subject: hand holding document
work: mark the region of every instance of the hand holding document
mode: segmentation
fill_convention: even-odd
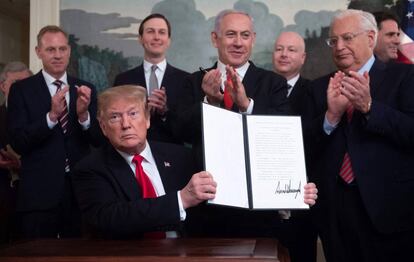
[[[205,169],[211,173],[217,183],[216,198],[208,203],[251,209],[304,209],[309,207],[304,203],[304,186],[306,182],[306,174],[301,124],[300,117],[292,116],[244,115],[209,105],[204,103],[202,107],[203,115],[203,138]]]

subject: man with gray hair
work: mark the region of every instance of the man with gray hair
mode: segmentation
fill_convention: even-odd
[[[325,254],[328,261],[406,261],[407,257],[411,256],[412,236],[414,232],[414,210],[412,206],[414,199],[414,166],[411,162],[414,157],[414,70],[412,65],[392,63],[385,64],[374,57],[373,52],[377,35],[377,27],[374,17],[367,12],[356,10],[347,10],[336,14],[332,20],[327,45],[331,47],[333,60],[339,71],[315,80],[311,85],[312,115],[312,124],[313,160],[311,166],[315,181],[320,187],[320,200],[315,207],[320,225],[319,231],[324,247]]]
[[[211,42],[218,52],[218,61],[213,67],[195,72],[187,79],[182,100],[179,104],[182,108],[179,113],[180,124],[182,128],[180,132],[188,142],[193,143],[200,170],[202,157],[201,148],[201,111],[200,102],[204,102],[230,110],[247,114],[286,114],[290,111],[287,99],[287,86],[286,79],[276,73],[256,67],[250,59],[256,35],[254,31],[252,18],[245,12],[234,10],[224,10],[217,15],[214,30],[211,34]],[[274,210],[257,212],[210,205],[200,207],[193,214],[198,217],[198,222],[192,230],[195,235],[221,237],[274,237],[278,228],[281,224],[278,212]],[[223,130],[223,132],[231,132],[231,130]]]
[[[12,224],[12,217],[14,213],[14,206],[16,190],[15,186],[15,182],[18,178],[17,171],[20,167],[20,161],[18,156],[11,148],[7,136],[7,125],[6,121],[7,105],[7,99],[11,85],[15,82],[28,77],[32,75],[32,73],[24,63],[17,61],[7,63],[6,65],[0,74],[0,90],[4,97],[4,103],[0,105],[0,215],[0,243],[8,242],[10,239]]]

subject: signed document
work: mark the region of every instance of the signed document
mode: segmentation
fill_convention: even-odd
[[[202,103],[204,163],[206,170],[212,174],[217,184],[216,198],[208,203],[251,209],[305,209],[309,207],[304,202],[304,185],[307,184],[301,122],[300,117],[292,116],[245,115]]]

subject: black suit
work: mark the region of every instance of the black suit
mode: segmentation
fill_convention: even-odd
[[[241,237],[255,237],[274,236],[276,228],[280,222],[277,211],[253,211],[215,206],[203,205],[194,209],[194,221],[198,222],[191,225],[191,233],[198,236]],[[288,102],[286,97],[287,91],[286,79],[272,72],[257,67],[250,61],[250,65],[242,81],[248,97],[254,100],[253,114],[286,114],[289,110]],[[198,168],[201,168],[201,108],[200,104],[203,100],[205,95],[201,87],[202,79],[204,76],[204,72],[195,72],[187,80],[185,87],[185,92],[180,103],[181,110],[179,112],[180,133],[184,135],[186,140],[193,143],[198,161]],[[235,104],[232,110],[239,111]]]
[[[143,232],[171,230],[180,230],[180,221],[177,191],[182,189],[190,179],[193,171],[189,157],[189,152],[182,146],[157,142],[151,142],[150,147],[158,169],[166,194],[157,198],[143,199],[141,189],[137,182],[133,172],[124,158],[110,144],[92,153],[77,165],[73,179],[76,194],[83,216],[87,232],[95,237],[116,238],[136,238],[141,236]]]
[[[69,91],[70,100],[67,133],[64,135],[59,123],[54,128],[50,129],[47,124],[46,115],[51,109],[51,95],[41,71],[35,75],[12,84],[8,101],[8,127],[11,146],[21,155],[22,166],[20,176],[17,205],[17,211],[27,214],[31,212],[44,211],[55,209],[62,205],[62,198],[71,198],[69,191],[65,190],[70,188],[70,184],[66,182],[68,174],[65,173],[65,158],[69,160],[71,168],[89,151],[90,143],[95,136],[90,133],[97,127],[96,114],[96,92],[94,86],[84,81],[68,76],[67,80],[70,86]],[[88,130],[84,131],[78,121],[76,110],[77,93],[75,85],[86,85],[92,89],[91,102],[88,109],[90,116],[91,126]],[[30,225],[22,225],[23,234],[31,237],[56,235],[51,227],[61,227],[58,220],[56,225],[50,226],[50,231],[46,233],[39,230]],[[21,224],[26,224],[24,219]]]
[[[326,92],[330,75],[316,80],[312,83],[313,116],[312,129],[313,143],[318,146],[312,146],[314,158],[312,174],[319,187],[319,199],[315,207],[320,216],[318,220],[321,224],[321,235],[327,257],[333,261],[352,261],[354,255],[360,252],[368,257],[367,261],[398,261],[401,254],[408,251],[408,244],[413,242],[408,237],[414,230],[414,210],[412,206],[414,199],[414,166],[412,162],[414,155],[414,71],[413,65],[397,64],[384,64],[376,59],[369,73],[372,102],[371,110],[368,117],[355,110],[351,123],[347,122],[345,114],[334,131],[328,136],[322,128],[327,105]],[[349,152],[356,181],[351,185],[346,185],[338,175],[345,152]],[[345,251],[341,243],[343,239],[363,247]],[[343,222],[344,218],[351,222]]]
[[[246,95],[254,100],[253,114],[286,114],[290,111],[286,97],[287,87],[286,80],[282,77],[272,72],[257,67],[250,61],[250,65],[244,77],[242,82],[245,88]],[[199,71],[192,74],[186,81],[184,87],[183,94],[179,103],[179,111],[178,118],[179,122],[177,126],[179,134],[188,142],[196,144],[201,142],[201,107],[200,102],[204,101],[205,94],[201,88],[202,80],[204,76],[204,72]],[[238,112],[239,110],[234,103],[232,110]],[[217,65],[207,70],[215,69]],[[223,103],[221,106],[224,107]]]
[[[167,66],[160,86],[165,88],[167,97],[167,106],[168,110],[166,116],[162,117],[158,114],[151,114],[151,123],[150,128],[148,131],[148,139],[158,141],[174,143],[183,143],[173,134],[172,130],[176,117],[176,112],[177,106],[182,90],[185,78],[189,75],[188,73],[172,66],[167,63]],[[115,79],[114,86],[129,84],[139,85],[146,88],[145,74],[144,72],[143,63],[141,65],[118,75]]]
[[[279,230],[279,236],[283,243],[289,250],[290,257],[293,262],[298,261],[311,262],[316,260],[316,254],[317,234],[316,229],[313,223],[310,210],[291,210],[291,215],[289,219],[283,221],[282,225]],[[293,115],[303,116],[308,109],[307,106],[309,103],[309,85],[310,81],[300,76],[289,95],[288,98]],[[306,164],[309,164],[310,160],[309,149],[305,139]],[[305,120],[302,116],[302,123],[304,136],[307,140],[305,128],[306,125]],[[307,167],[308,177],[309,175],[309,167]]]

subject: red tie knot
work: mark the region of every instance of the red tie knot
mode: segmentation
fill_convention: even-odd
[[[144,158],[140,155],[139,154],[135,154],[132,160],[132,162],[136,164],[137,165],[141,165]]]

